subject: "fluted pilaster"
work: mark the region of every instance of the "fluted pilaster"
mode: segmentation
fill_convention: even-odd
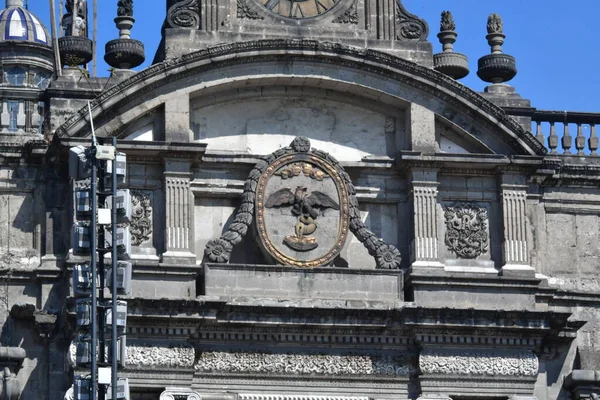
[[[525,184],[525,178],[521,176],[512,174],[502,174],[501,192],[503,209],[503,224],[504,230],[503,253],[504,264],[502,270],[504,274],[534,275],[535,271],[530,265],[528,245],[527,241],[526,208],[527,187]]]
[[[412,267],[443,267],[438,258],[438,240],[437,217],[437,199],[439,182],[437,180],[437,171],[431,170],[417,170],[412,172],[412,182],[413,224],[414,236],[411,247]]]
[[[190,188],[191,175],[189,171],[189,162],[174,161],[165,161],[164,183],[165,191],[165,209],[166,225],[165,234],[166,250],[162,257],[162,262],[169,263],[195,263],[196,258],[193,252],[193,214],[194,208],[193,195]]]

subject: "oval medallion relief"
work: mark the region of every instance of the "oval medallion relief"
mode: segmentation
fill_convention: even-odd
[[[281,264],[309,268],[329,265],[340,252],[345,242],[348,232],[348,191],[336,168],[329,161],[309,153],[299,153],[283,156],[275,160],[265,169],[258,182],[256,197],[256,219],[260,241],[265,251]]]

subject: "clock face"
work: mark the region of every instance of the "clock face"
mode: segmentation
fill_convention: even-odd
[[[264,7],[270,11],[287,18],[296,19],[302,19],[314,17],[321,15],[332,9],[339,0],[259,0]]]

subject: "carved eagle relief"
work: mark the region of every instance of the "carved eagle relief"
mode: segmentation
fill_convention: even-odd
[[[299,219],[295,226],[295,235],[286,237],[283,242],[294,250],[301,251],[308,251],[318,247],[315,237],[309,237],[317,228],[316,220],[319,214],[316,208],[324,209],[331,208],[336,210],[340,209],[339,204],[329,196],[319,191],[313,191],[308,195],[308,188],[299,185],[295,190],[295,194],[290,188],[283,188],[271,194],[265,203],[265,208],[286,207],[292,206],[291,213]]]

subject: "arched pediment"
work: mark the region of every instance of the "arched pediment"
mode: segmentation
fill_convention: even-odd
[[[297,88],[293,96],[326,96],[332,93],[344,97],[346,103],[357,99],[373,108],[402,110],[411,104],[416,104],[434,113],[438,120],[444,120],[469,143],[480,143],[483,151],[501,154],[540,155],[545,153],[545,148],[500,108],[465,86],[436,71],[384,53],[335,44],[282,39],[245,42],[216,46],[151,66],[118,85],[107,90],[94,100],[91,105],[98,135],[116,135],[122,137],[128,134],[126,128],[146,113],[159,107],[174,96],[188,96],[191,100],[213,98],[215,105],[221,101],[223,93],[249,91],[264,95],[264,88],[281,87]],[[89,119],[86,106],[56,130],[55,138],[89,136]]]

